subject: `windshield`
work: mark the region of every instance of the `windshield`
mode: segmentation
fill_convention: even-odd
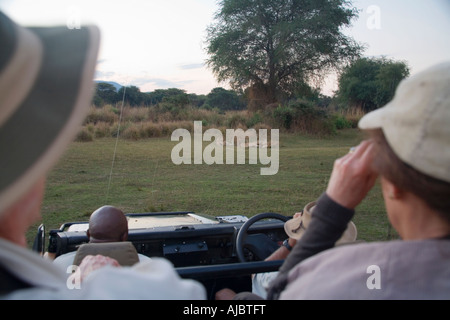
[[[80,133],[48,176],[41,216],[48,231],[70,221],[88,221],[90,214],[102,205],[113,205],[128,213],[169,212],[187,211],[194,213],[185,216],[129,218],[130,229],[179,224],[185,225],[240,220],[264,212],[275,212],[290,217],[324,192],[335,160],[365,138],[357,128],[358,120],[368,111],[378,108],[391,98],[397,84],[405,77],[447,58],[450,47],[446,38],[450,29],[449,6],[445,1],[347,1],[330,11],[318,6],[338,4],[316,2],[318,7],[308,12],[280,5],[277,9],[269,2],[263,2],[268,24],[258,24],[265,19],[253,19],[251,23],[239,25],[245,17],[259,15],[254,8],[237,7],[230,11],[222,10],[222,2],[202,0],[144,1],[38,1],[17,0],[0,2],[0,9],[19,23],[28,26],[61,25],[75,31],[89,24],[98,24],[102,36],[101,49],[97,64],[93,100]],[[391,236],[379,185],[358,209],[365,212],[356,222],[360,239],[368,241],[383,240]],[[337,10],[343,13],[341,20],[326,15]],[[290,25],[283,15],[302,22]],[[30,232],[29,242],[34,238],[36,224]],[[235,30],[236,39],[227,34],[227,30]],[[331,30],[321,29],[332,24]]]

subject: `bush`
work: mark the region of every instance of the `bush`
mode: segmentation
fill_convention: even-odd
[[[94,134],[95,138],[111,137],[111,125],[105,122],[100,122],[96,124],[94,128]]]
[[[352,128],[352,123],[346,119],[343,115],[336,115],[332,118],[334,118],[334,123],[337,130],[347,129],[348,128]]]
[[[272,117],[274,125],[281,129],[284,129],[291,132],[299,132],[311,134],[324,135],[334,134],[336,131],[336,126],[333,119],[330,118],[325,110],[316,106],[313,102],[297,99],[299,100],[292,101],[287,105],[275,107],[272,112]]]
[[[263,121],[260,113],[254,113],[252,117],[247,120],[246,125],[248,128],[252,128]]]
[[[115,123],[119,119],[118,115],[114,112],[113,108],[110,104],[105,106],[101,108],[93,107],[90,108],[88,115],[85,120],[85,124],[87,124],[91,123],[95,124],[99,122],[105,122],[111,124]]]
[[[75,141],[80,142],[89,142],[93,141],[93,136],[91,132],[89,132],[88,128],[84,127],[83,127],[79,133],[77,135],[75,139]]]
[[[242,128],[245,132],[248,128],[275,128],[294,133],[294,132],[323,135],[332,134],[339,130],[347,128],[355,128],[363,113],[356,110],[334,111],[333,115],[329,114],[330,110],[318,106],[316,102],[303,99],[297,99],[285,104],[274,103],[266,106],[263,110],[252,112],[247,110],[231,111],[208,110],[192,106],[179,106],[165,101],[150,107],[134,107],[116,108],[110,104],[100,108],[92,107],[85,122],[85,132],[78,138],[84,141],[90,141],[95,138],[112,137],[117,137],[120,115],[123,110],[120,126],[120,138],[135,140],[170,136],[175,129],[183,128],[193,132],[194,121],[202,121],[203,131],[213,127],[221,130]]]
[[[291,127],[295,116],[294,111],[291,107],[285,106],[278,106],[273,112],[273,118],[275,122],[275,125],[279,127],[279,128],[283,128],[289,130]]]
[[[141,126],[140,136],[143,137],[150,138],[161,137],[162,135],[162,130],[160,125],[155,123],[149,122],[145,123]]]
[[[336,134],[336,127],[334,121],[329,117],[326,117],[322,118],[318,118],[311,122],[307,132],[311,134],[313,134],[321,136],[327,136]]]
[[[357,128],[358,126],[359,121],[364,115],[365,114],[363,110],[359,108],[350,108],[352,109],[347,109],[344,114],[344,116],[350,124],[351,126],[351,128]]]
[[[150,115],[149,110],[149,108],[145,108],[127,107],[128,108],[124,108],[122,118],[123,121],[139,122],[146,121],[148,120]]]
[[[121,135],[123,138],[131,140],[139,140],[140,138],[140,131],[137,125],[131,125],[124,129]]]
[[[132,125],[133,124],[129,122],[125,123],[121,123],[119,128],[119,123],[117,122],[110,127],[110,132],[111,132],[110,136],[116,138],[119,133],[119,136],[122,136],[122,134],[128,127]]]
[[[241,114],[243,113],[233,113],[230,118],[229,117],[226,124],[228,127],[229,128],[241,128],[245,126],[247,121],[247,119]]]

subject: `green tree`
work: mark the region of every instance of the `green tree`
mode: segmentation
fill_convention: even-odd
[[[206,95],[188,94],[191,105],[195,107],[200,108],[204,105],[207,98]]]
[[[167,103],[172,104],[178,107],[182,107],[186,106],[190,104],[190,99],[189,95],[184,91],[186,90],[175,89],[179,91],[176,93],[178,91],[172,90],[173,94],[165,95],[162,101],[163,102]]]
[[[171,98],[169,97],[172,97],[180,95],[185,95],[186,91],[181,89],[175,88],[171,88],[167,89],[158,89],[152,92],[148,93],[147,94],[148,97],[151,103],[149,104],[155,105],[161,102],[166,99],[166,100]]]
[[[131,86],[127,87],[121,87],[118,92],[118,98],[119,96],[121,101],[123,99],[124,91],[125,89],[125,103],[127,103],[131,106],[139,106],[142,104],[143,100],[143,94],[138,87],[134,86]]]
[[[409,75],[409,68],[405,62],[392,61],[385,58],[361,58],[343,69],[340,75],[339,80],[338,99],[343,103],[348,104],[352,107],[358,107],[365,111],[369,111],[384,105],[391,100],[400,81]]]
[[[378,72],[377,77],[377,81],[378,87],[376,99],[375,99],[377,106],[382,106],[388,103],[394,97],[396,89],[399,83],[405,78],[409,76],[410,72],[408,65],[404,62],[398,62],[394,61],[384,60]]]
[[[266,103],[276,102],[295,93],[314,78],[319,78],[329,71],[336,69],[359,55],[362,49],[355,41],[341,32],[341,28],[350,25],[352,19],[357,16],[357,9],[350,7],[350,1],[340,0],[222,0],[214,22],[208,29],[207,42],[208,64],[219,81],[228,81],[234,89],[244,90],[249,87],[257,91],[256,95]]]
[[[105,104],[113,104],[117,102],[118,100],[116,88],[111,84],[105,82],[101,82],[96,85],[96,90],[94,98],[94,104],[100,106],[104,105]]]
[[[240,110],[245,108],[245,105],[234,91],[225,89],[220,87],[218,87],[211,90],[211,92],[207,95],[205,103],[209,108],[216,108],[222,111],[235,110]]]

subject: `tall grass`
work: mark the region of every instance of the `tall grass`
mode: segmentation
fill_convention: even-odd
[[[211,128],[216,128],[224,131],[227,128],[234,129],[241,128],[245,130],[249,128],[280,129],[281,132],[296,133],[303,133],[322,136],[335,134],[337,130],[357,127],[357,123],[363,114],[362,110],[353,110],[339,111],[331,113],[324,110],[307,101],[298,100],[285,105],[269,105],[265,109],[257,111],[244,110],[223,112],[198,108],[190,106],[180,107],[161,105],[146,107],[138,107],[106,105],[100,108],[92,105],[82,127],[75,141],[88,142],[100,138],[117,137],[118,133],[121,138],[135,140],[170,136],[175,129],[183,128],[193,132],[193,121],[202,121],[204,130]]]

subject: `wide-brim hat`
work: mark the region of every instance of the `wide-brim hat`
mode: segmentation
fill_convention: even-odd
[[[285,223],[284,228],[287,235],[291,238],[298,240],[301,238],[307,229],[312,217],[312,214],[316,205],[316,202],[309,202],[304,208],[302,212],[301,216],[289,220]],[[336,241],[335,245],[339,245],[356,241],[357,235],[357,229],[355,224],[351,220],[348,224],[346,229],[340,239]]]
[[[93,80],[99,47],[100,37],[99,29],[93,25],[76,29],[69,29],[65,27],[26,28],[18,25],[0,11],[0,191],[0,214],[13,204],[41,178],[45,176],[49,169],[55,164],[66,148],[80,130],[82,122],[86,115],[92,99],[94,88]]]

